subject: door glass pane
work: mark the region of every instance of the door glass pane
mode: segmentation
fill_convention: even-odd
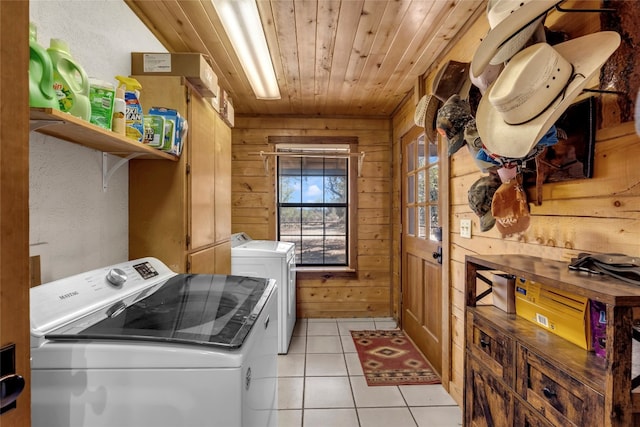
[[[429,143],[428,147],[429,151],[429,163],[431,164],[437,162],[439,158],[438,153],[438,147],[437,143]]]
[[[439,221],[438,206],[432,205],[429,206],[430,216],[430,240],[435,241],[439,241],[439,236],[436,235],[436,229],[440,226]]]
[[[407,172],[411,172],[411,171],[415,170],[415,153],[414,155],[415,147],[415,142],[412,142],[408,144],[406,152],[407,158]]]
[[[408,176],[407,177],[407,202],[411,204],[415,203],[415,185],[414,183],[415,177],[414,175],[410,175]]]
[[[415,235],[415,208],[413,207],[408,207],[407,210],[407,226],[408,234],[411,235]]]
[[[418,191],[417,193],[418,203],[421,203],[425,201],[425,190],[426,192],[425,183],[425,171],[421,169],[418,173],[417,177],[418,181],[417,186],[418,184]]]
[[[427,225],[426,211],[426,207],[422,206],[421,206],[419,207],[418,208],[418,222],[419,220],[418,229],[418,236],[416,237],[422,238],[426,238],[426,231],[428,224]]]
[[[418,168],[424,167],[426,164],[425,141],[425,137],[426,136],[422,135],[418,138],[418,144],[417,148],[418,152]]]
[[[434,165],[433,167],[429,168],[429,202],[437,202],[439,197],[439,169],[438,165]]]

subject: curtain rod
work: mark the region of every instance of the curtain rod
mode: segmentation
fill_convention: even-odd
[[[296,157],[313,157],[336,158],[358,157],[358,177],[361,176],[362,165],[365,157],[365,152],[363,151],[359,153],[333,153],[329,154],[315,153],[287,152],[269,152],[261,151],[259,152],[250,152],[249,155],[259,155],[263,158],[263,162],[265,170],[265,175],[268,175],[269,168],[268,167],[268,162],[269,156]]]

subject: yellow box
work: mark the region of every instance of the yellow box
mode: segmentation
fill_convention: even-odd
[[[183,76],[194,86],[203,97],[212,97],[217,95],[218,78],[208,61],[209,57],[199,53],[184,52],[176,53],[163,53],[131,52],[131,75]]]
[[[552,288],[540,283],[522,279],[516,279],[515,296],[516,314],[587,350],[591,350],[591,334],[589,314],[589,302],[588,298]]]

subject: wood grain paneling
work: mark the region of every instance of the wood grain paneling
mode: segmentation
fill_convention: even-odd
[[[464,300],[463,285],[465,276],[464,265],[465,256],[471,254],[505,254],[516,253],[533,255],[567,262],[579,252],[618,252],[640,255],[640,218],[638,207],[640,203],[640,137],[636,135],[633,123],[619,123],[619,114],[606,112],[616,108],[614,96],[598,96],[600,120],[597,135],[594,177],[589,179],[543,184],[543,205],[537,206],[531,205],[531,227],[522,235],[503,238],[496,229],[481,233],[478,219],[468,206],[467,190],[482,174],[475,165],[466,149],[460,150],[450,158],[450,214],[449,218],[450,238],[449,254],[451,321],[451,379],[449,390],[458,403],[462,405],[463,375],[464,322],[463,318]],[[566,31],[572,38],[601,29],[601,15],[596,13],[561,13],[553,10],[547,18],[546,25],[557,31]],[[481,39],[489,28],[485,17],[480,17],[439,64],[433,64],[431,72],[425,75],[425,86],[429,87],[435,71],[448,59],[470,61]],[[415,93],[398,109],[393,119],[393,157],[398,159],[397,140],[411,125],[415,105],[421,94]],[[459,230],[460,219],[472,219],[473,239],[460,238]],[[585,8],[601,6],[599,1],[585,2],[569,0],[562,6]],[[398,173],[394,170],[393,196],[394,204],[398,197],[397,189]],[[532,188],[527,190],[530,200],[534,193]],[[400,286],[394,281],[393,290]],[[395,214],[393,222],[400,220]],[[633,64],[639,64],[636,57]]]
[[[338,115],[380,117],[389,118],[418,79],[436,59],[449,49],[451,44],[460,39],[468,26],[484,8],[485,0],[448,0],[444,1],[404,0],[389,1],[373,0],[304,0],[257,0],[258,6],[281,94],[280,100],[257,100],[210,1],[176,0],[125,0],[131,8],[159,39],[168,50],[174,52],[200,52],[210,56],[221,87],[231,94],[237,114]]]
[[[298,275],[298,316],[303,317],[362,317],[390,315],[391,287],[391,193],[390,120],[360,119],[353,120],[330,118],[315,119],[307,118],[286,118],[242,117],[237,120],[233,133],[232,172],[232,232],[244,231],[253,238],[272,240],[276,239],[275,196],[275,163],[273,157],[269,161],[266,175],[262,160],[256,165],[256,156],[251,153],[274,150],[267,142],[269,137],[276,141],[278,137],[356,137],[358,141],[358,150],[366,153],[361,175],[357,180],[356,194],[358,205],[356,216],[357,242],[357,272],[349,274],[333,274],[329,272],[315,274],[300,271]]]

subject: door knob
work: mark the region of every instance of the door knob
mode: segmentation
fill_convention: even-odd
[[[19,375],[15,374],[11,374],[0,378],[0,410],[14,403],[23,390],[25,386],[25,382],[23,377]]]
[[[437,260],[438,264],[442,264],[442,247],[440,246],[438,246],[437,251],[436,251],[432,253],[433,259]]]

